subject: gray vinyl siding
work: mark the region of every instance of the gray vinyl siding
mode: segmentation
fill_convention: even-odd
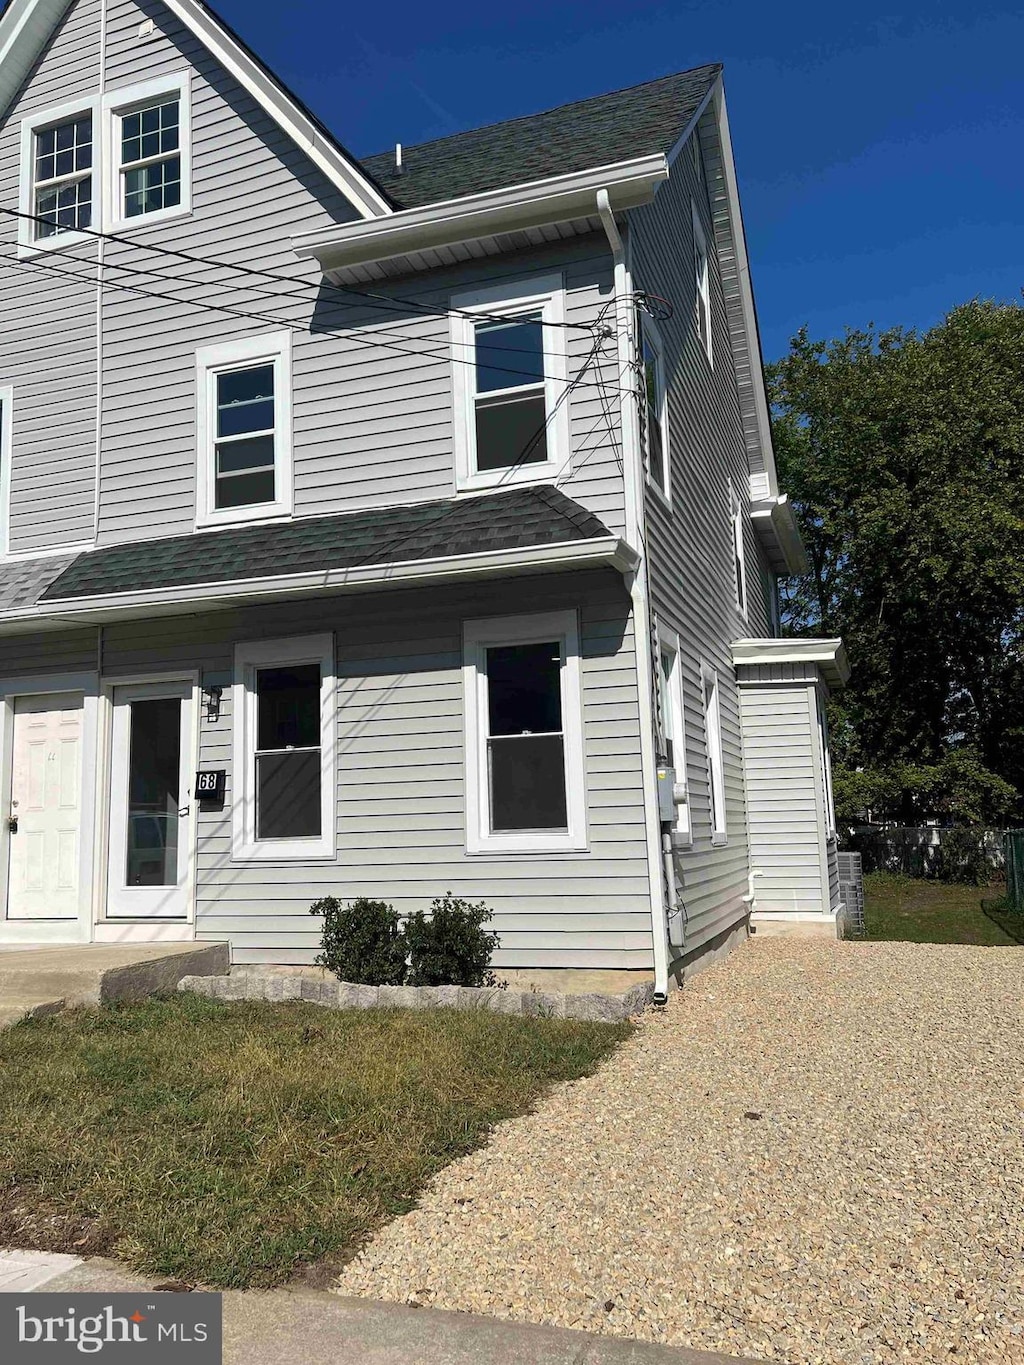
[[[93,535],[96,455],[96,313],[94,284],[60,272],[89,272],[96,248],[88,243],[70,248],[72,258],[42,253],[23,262],[16,260],[17,220],[4,216],[0,222],[4,258],[0,266],[0,382],[14,388],[11,469],[10,549],[18,551],[91,541]],[[21,120],[96,93],[99,79],[100,0],[81,0],[68,11],[0,124],[0,203],[16,209],[19,203]]]
[[[823,880],[824,831],[822,825],[820,784],[815,745],[814,682],[800,680],[799,670],[786,666],[746,670],[751,678],[739,687],[745,754],[751,868],[760,874],[754,883],[757,911],[819,913],[829,911],[828,885]]]
[[[629,248],[634,287],[669,299],[673,316],[658,325],[666,371],[672,497],[669,504],[648,485],[645,506],[652,607],[660,622],[680,635],[692,845],[676,854],[677,883],[686,915],[686,951],[697,949],[746,916],[743,898],[748,888],[747,826],[739,703],[729,647],[738,636],[770,633],[761,581],[761,553],[745,511],[745,548],[748,619],[741,617],[736,601],[729,481],[747,509],[749,473],[726,313],[706,190],[695,176],[687,150],[673,161],[669,180],[659,190],[654,202],[630,215]],[[700,669],[702,661],[718,671],[728,841],[723,847],[711,844],[710,799]],[[709,364],[695,325],[696,294],[691,199],[698,207],[709,249],[713,366]]]
[[[203,810],[199,817],[197,930],[201,939],[231,938],[236,962],[310,963],[318,950],[318,926],[307,910],[320,895],[384,898],[407,914],[447,891],[491,905],[501,941],[497,966],[652,968],[651,925],[639,751],[637,690],[628,597],[618,576],[609,571],[514,580],[499,584],[347,597],[192,618],[110,626],[105,630],[104,667],[112,676],[200,667],[205,685],[230,683],[235,642],[334,630],[338,667],[337,860],[333,863],[235,863],[231,857],[232,713],[230,688],[225,690],[218,721],[201,718],[201,763],[230,773],[225,811]],[[519,613],[540,602],[545,610],[580,607],[589,848],[585,853],[476,856],[466,855],[462,656],[462,621],[476,617]]]

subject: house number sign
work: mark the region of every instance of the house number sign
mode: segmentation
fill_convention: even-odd
[[[197,772],[195,780],[195,797],[199,800],[223,800],[225,794],[226,776],[226,770],[210,770]]]

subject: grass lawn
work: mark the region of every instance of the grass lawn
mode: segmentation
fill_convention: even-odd
[[[528,1110],[550,1084],[587,1074],[629,1033],[630,1026],[509,1017],[485,1011],[328,1011],[304,1004],[220,1003],[189,994],[127,1006],[82,1010],[18,1025],[0,1035],[0,1245],[115,1255],[140,1272],[221,1287],[267,1286],[286,1280],[306,1266],[343,1261],[372,1229],[413,1205],[426,1178],[486,1140],[490,1125]]]
[[[983,909],[982,901],[994,898],[994,889],[970,887],[874,873],[865,876],[865,918],[867,939],[939,943],[956,943],[992,946],[1019,946],[1024,934],[1024,916]]]

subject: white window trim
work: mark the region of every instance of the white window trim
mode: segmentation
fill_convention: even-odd
[[[721,725],[719,674],[715,668],[701,662],[702,699],[705,724],[705,737],[709,790],[709,813],[712,846],[724,846],[728,841]]]
[[[824,698],[820,687],[815,687],[815,703],[817,740],[822,787],[822,799],[826,836],[828,840],[835,839],[837,834],[829,730]]]
[[[336,856],[336,769],[337,691],[334,636],[329,634],[242,643],[236,646],[232,700],[233,746],[232,857],[238,861],[259,861],[334,860]],[[321,668],[321,836],[313,838],[278,839],[261,841],[256,839],[255,748],[257,729],[256,671],[261,668],[316,663]]]
[[[471,854],[506,852],[531,854],[558,851],[585,851],[587,847],[586,811],[587,806],[582,717],[582,694],[578,613],[570,611],[467,620],[464,624],[463,672],[465,711],[467,852]],[[554,639],[562,640],[565,661],[560,674],[568,830],[560,831],[490,832],[486,735],[484,730],[487,714],[486,649],[494,646],[539,643]]]
[[[729,484],[730,526],[733,554],[736,606],[745,623],[748,619],[749,610],[743,515],[742,503],[730,480]]]
[[[659,624],[657,629],[658,659],[657,675],[659,690],[666,686],[661,664],[662,654],[671,654],[672,662],[667,684],[671,726],[666,725],[664,693],[661,694],[661,718],[663,737],[673,741],[673,760],[676,776],[676,786],[683,788],[684,800],[676,805],[676,819],[672,829],[673,841],[676,846],[692,846],[692,824],[690,816],[684,691],[682,685],[682,668],[679,635],[675,632]]]
[[[188,216],[192,210],[191,72],[181,71],[151,81],[111,91],[102,100],[101,154],[103,221],[107,231],[131,231],[170,219]],[[132,217],[125,216],[121,186],[121,158],[120,118],[140,106],[167,95],[177,95],[179,102],[179,150],[181,161],[181,199],[179,205]]]
[[[452,314],[450,328],[453,376],[455,483],[456,491],[472,491],[496,487],[548,482],[568,471],[571,462],[569,404],[565,396],[568,379],[568,360],[565,328],[565,296],[563,276],[559,273],[506,282],[500,285],[453,295],[450,301],[451,308],[463,311]],[[521,465],[517,468],[476,472],[475,375],[475,318],[463,316],[464,311],[486,317],[490,312],[508,315],[542,311],[548,461]]]
[[[99,98],[85,98],[41,110],[23,119],[20,125],[20,144],[19,212],[33,216],[35,212],[35,133],[49,126],[69,120],[88,112],[92,117],[93,140],[92,189],[92,219],[89,232],[71,229],[43,238],[35,238],[37,225],[30,217],[18,218],[18,255],[22,258],[71,244],[90,240],[91,233],[103,228],[102,125]]]
[[[292,332],[283,330],[198,349],[196,353],[197,441],[197,481],[196,526],[202,528],[278,519],[292,515],[293,505],[292,371]],[[215,503],[216,376],[226,370],[250,367],[261,363],[274,363],[275,374],[275,501],[245,507],[217,509]]]
[[[654,321],[645,314],[640,315],[641,343],[644,339],[656,355],[655,369],[658,415],[662,439],[662,477],[658,478],[652,473],[650,441],[647,422],[644,420],[644,463],[647,482],[666,502],[671,503],[671,451],[669,439],[667,393],[663,342]],[[646,409],[646,386],[641,397]],[[643,370],[643,353],[641,348],[641,367]]]
[[[699,325],[697,329],[698,340],[707,357],[709,365],[713,367],[712,317],[710,295],[710,255],[708,250],[707,239],[695,203],[691,200],[691,213],[694,242],[694,276],[696,292],[695,309],[699,313],[702,303],[705,310],[707,319],[707,332],[706,341],[701,339]],[[703,258],[704,268],[701,276],[697,273],[698,248]]]
[[[12,385],[0,385],[0,555],[5,557],[9,554],[10,540],[11,484],[12,472],[11,468],[13,447],[13,416],[14,390]]]

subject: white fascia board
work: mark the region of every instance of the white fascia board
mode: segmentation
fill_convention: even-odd
[[[11,0],[0,21],[0,118],[4,115],[17,94],[52,32],[70,6],[73,0]]]
[[[753,526],[768,556],[773,571],[780,574],[799,575],[807,571],[806,553],[792,507],[787,495],[776,496],[751,503],[751,515]]]
[[[651,201],[658,185],[668,177],[668,166],[663,153],[632,160],[392,213],[388,217],[297,234],[290,241],[299,259],[315,258],[324,271],[385,260],[415,252],[456,244],[495,234],[598,215],[597,191],[606,190],[612,211],[623,211]]]
[[[758,370],[757,376],[752,375],[752,391],[756,422],[771,494],[778,495],[778,485],[767,396],[761,371],[762,356],[738,186],[725,99],[723,77],[719,74],[713,88],[717,129],[720,142],[727,199],[734,240],[736,267],[742,316],[752,368]]]
[[[734,641],[731,648],[734,666],[745,666],[788,664],[809,664],[818,668],[830,686],[843,687],[849,680],[851,670],[843,641],[839,638],[819,639],[750,637]]]
[[[162,0],[170,12],[193,33],[223,67],[275,121],[365,219],[392,214],[391,205],[351,158],[306,114],[251,54],[228,32],[207,8],[193,0]],[[5,112],[70,4],[71,0],[13,0],[0,21],[0,118]]]
[[[50,601],[0,615],[0,635],[79,624],[101,624],[112,617],[141,618],[151,614],[190,614],[201,608],[210,610],[298,596],[414,586],[424,583],[571,568],[609,566],[624,574],[636,567],[637,555],[619,538],[611,536],[596,539],[432,559],[241,580],[235,580]]]

